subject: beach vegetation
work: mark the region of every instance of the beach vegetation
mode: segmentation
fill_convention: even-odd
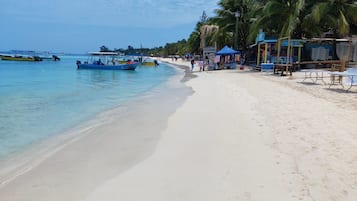
[[[250,42],[248,36],[250,32],[250,28],[254,12],[260,8],[260,4],[259,1],[253,0],[222,0],[218,2],[218,8],[215,10],[216,16],[212,17],[211,22],[219,27],[219,31],[214,35],[213,39],[217,41],[217,48],[219,49],[226,45],[234,46],[234,40],[237,39],[237,45],[236,49],[245,49],[249,46]]]
[[[110,50],[107,46],[103,45],[100,47],[100,52],[112,52],[112,50]]]
[[[228,45],[244,51],[253,43],[255,43],[255,39],[260,30],[264,31],[266,36],[275,38],[288,36],[298,39],[316,37],[320,37],[326,32],[335,37],[343,37],[357,34],[357,1],[355,0],[257,0],[222,0],[218,2],[218,7],[215,11],[216,15],[207,20],[206,25],[215,25],[219,27],[218,31],[212,33],[212,37],[207,37],[208,43],[216,45],[218,49],[223,47],[224,45]]]
[[[338,37],[344,37],[353,34],[357,34],[356,30],[350,27],[356,27],[357,23],[357,0],[329,0],[327,1],[318,1],[312,8],[310,16],[313,22],[317,24],[326,29],[332,30]]]
[[[201,30],[202,26],[209,24],[210,19],[207,15],[205,11],[204,10],[198,22],[197,22],[193,32],[190,35],[188,39],[188,42],[186,47],[188,51],[189,52],[193,54],[200,54],[201,50],[201,43],[202,45],[201,36]]]
[[[326,35],[337,37],[343,37],[350,36],[357,33],[357,0],[251,0],[220,0],[217,4],[218,8],[215,11],[215,16],[209,17],[204,10],[188,39],[184,39],[171,43],[167,43],[163,46],[140,51],[146,54],[160,56],[192,54],[201,54],[204,46],[214,46],[219,49],[226,45],[230,46],[243,51],[247,50],[251,44],[255,43],[256,37],[260,30],[264,31],[266,36],[273,38],[284,37],[289,36],[296,39],[319,37]],[[137,48],[132,51],[139,51]]]

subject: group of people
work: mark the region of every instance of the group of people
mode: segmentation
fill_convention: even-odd
[[[198,62],[198,65],[200,70],[198,71],[205,71],[205,64],[203,60],[201,58]],[[191,61],[191,71],[193,71],[195,63],[195,61],[193,58]],[[207,59],[206,65],[208,65],[208,61]]]
[[[209,59],[207,55],[204,60],[201,58],[199,59],[198,64],[200,70],[198,71],[205,71],[205,67],[209,65]],[[192,57],[191,62],[191,71],[193,71],[195,63],[195,61]]]

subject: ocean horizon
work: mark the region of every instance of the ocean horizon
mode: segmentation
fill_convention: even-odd
[[[23,150],[42,141],[65,132],[74,127],[93,118],[102,112],[127,104],[133,99],[150,94],[150,90],[158,86],[177,74],[177,70],[164,63],[157,67],[139,67],[134,71],[90,70],[78,70],[75,64],[76,60],[85,60],[86,56],[61,56],[61,61],[57,62],[52,61],[32,62],[0,61],[0,159]]]

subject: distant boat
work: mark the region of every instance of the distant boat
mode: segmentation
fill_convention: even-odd
[[[82,63],[81,61],[77,60],[76,64],[77,64],[78,69],[91,69],[112,70],[135,70],[135,69],[139,63],[129,60],[124,63],[120,63],[118,59],[117,60],[118,53],[112,52],[91,52],[90,51],[88,60]]]
[[[16,55],[0,55],[0,56],[2,60],[15,61],[42,61],[42,59],[40,57],[36,56],[32,56]]]
[[[46,51],[44,52],[36,52],[35,54],[43,60],[46,61],[60,61],[60,58],[58,56],[54,55],[53,56],[50,52]]]
[[[144,60],[143,60],[142,64],[143,66],[154,67],[159,65],[160,64],[156,61],[158,60],[146,59]]]
[[[55,55],[51,55],[50,52],[46,51],[40,52],[36,51],[20,50],[12,50],[6,53],[7,54],[0,55],[0,58],[3,60],[16,61],[39,61],[48,60],[59,61],[60,59],[59,57]]]

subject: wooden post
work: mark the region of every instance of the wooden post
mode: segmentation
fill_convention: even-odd
[[[289,36],[288,39],[287,53],[286,68],[286,73],[288,73],[289,67],[289,66],[290,60],[289,62],[290,56],[290,41],[291,43],[290,38]]]
[[[268,43],[265,43],[264,57],[264,63],[266,63],[268,58]]]
[[[278,51],[277,52],[277,59],[276,59],[280,64],[280,49],[281,51],[280,39],[278,39],[277,44]]]
[[[260,44],[258,44],[258,49],[257,62],[257,67],[261,66],[260,65]]]

